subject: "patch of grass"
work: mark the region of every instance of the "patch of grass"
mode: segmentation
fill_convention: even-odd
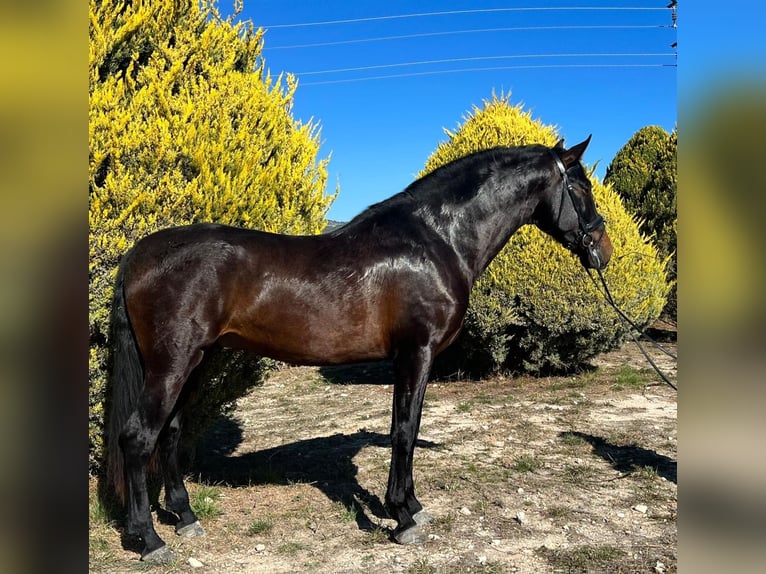
[[[569,507],[563,506],[552,506],[544,510],[544,515],[549,518],[555,520],[566,520],[571,519],[574,513]]]
[[[223,512],[218,502],[221,497],[221,492],[219,488],[208,485],[200,485],[190,496],[190,501],[191,507],[195,514],[199,518],[209,518],[221,515]]]
[[[378,526],[368,532],[368,536],[364,539],[363,544],[368,545],[384,544],[389,542],[389,531],[386,529]]]
[[[485,516],[489,507],[489,503],[486,498],[481,498],[475,502],[471,507],[473,512],[478,515]]]
[[[542,431],[536,424],[523,422],[517,425],[513,428],[513,430],[517,440],[529,443],[540,438]]]
[[[264,535],[270,533],[274,527],[274,523],[272,519],[257,519],[252,521],[248,527],[247,532],[248,536]]]
[[[585,482],[593,477],[595,472],[593,468],[583,465],[566,465],[563,472],[562,479],[566,482],[576,485]]]
[[[445,474],[428,479],[429,489],[440,490],[448,492],[452,492],[460,490],[464,487],[464,484],[456,474],[445,473]]]
[[[119,560],[115,553],[112,538],[105,527],[95,528],[89,530],[88,550],[89,558],[89,565],[97,571],[108,571],[110,566]]]
[[[340,501],[339,501],[334,503],[335,510],[339,513],[341,522],[347,523],[355,521],[357,517],[359,512],[359,508],[355,501],[348,505]]]
[[[89,521],[91,525],[102,525],[106,526],[111,525],[110,510],[97,495],[91,495],[89,502]]]
[[[421,558],[416,561],[408,568],[407,573],[410,574],[436,574],[436,568],[430,564],[427,558]]]
[[[578,377],[565,379],[554,383],[549,386],[548,389],[556,391],[570,389],[580,389],[585,388],[592,379],[586,375],[582,375]]]
[[[445,568],[440,566],[437,570],[439,573],[450,574],[464,574],[468,573],[487,574],[505,574],[516,570],[509,570],[508,565],[500,562],[488,561],[480,564],[475,557],[461,559],[460,562],[452,563]]]
[[[625,555],[624,551],[612,545],[585,545],[573,549],[559,550],[550,549],[543,547],[536,551],[552,565],[554,569],[566,572],[616,572]]]
[[[588,444],[582,437],[574,433],[570,432],[565,432],[560,435],[562,443],[566,446],[571,447],[579,447]]]
[[[495,404],[499,399],[502,403],[502,399],[500,399],[496,396],[491,394],[483,393],[485,392],[479,392],[474,398],[474,402],[481,404]]]
[[[453,528],[454,522],[454,515],[450,513],[448,514],[442,515],[435,517],[433,525],[434,530],[438,531],[441,534],[447,534],[451,532]]]
[[[483,392],[479,392],[468,400],[460,402],[456,407],[459,413],[467,413],[473,410],[478,405],[503,405],[512,400],[512,396],[509,394],[492,394]]]
[[[652,380],[649,372],[645,369],[637,369],[629,365],[622,365],[615,371],[614,378],[613,390],[621,390],[628,389],[637,390],[641,389]]]
[[[89,564],[96,571],[109,571],[119,559],[115,551],[115,540],[119,539],[114,527],[112,509],[100,499],[93,488],[89,493],[89,535],[88,542]]]
[[[512,468],[518,472],[532,472],[541,468],[543,465],[542,461],[533,455],[519,455],[515,460]]]
[[[632,473],[631,478],[634,479],[633,486],[633,494],[636,501],[646,503],[660,503],[667,502],[668,494],[662,487],[658,472],[656,468],[648,466],[640,466]]]
[[[300,542],[293,541],[289,541],[280,545],[276,549],[276,553],[284,555],[293,556],[302,550],[308,549],[306,545]]]
[[[647,466],[639,466],[633,474],[636,479],[643,481],[653,482],[657,480],[659,476],[657,469],[653,467]]]
[[[464,401],[466,402],[460,402],[457,406],[457,408],[458,412],[463,413],[467,413],[471,411],[473,407],[473,402],[469,401]]]

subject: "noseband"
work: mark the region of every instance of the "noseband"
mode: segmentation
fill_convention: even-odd
[[[574,197],[575,194],[574,189],[569,180],[564,164],[556,153],[549,148],[548,150],[554,159],[555,163],[561,173],[564,188],[568,194],[578,218],[578,224],[580,229],[580,233],[578,238],[581,245],[586,248],[593,259],[600,265],[600,258],[597,248],[600,241],[594,242],[591,232],[606,224],[603,217],[597,213],[595,218],[587,223],[585,220],[584,215]],[[565,198],[565,193],[562,189],[561,202],[558,217],[560,218]],[[571,249],[575,247],[575,244],[570,243],[566,246]]]

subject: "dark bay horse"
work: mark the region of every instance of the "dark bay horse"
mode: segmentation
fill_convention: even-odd
[[[367,209],[346,225],[324,236],[286,236],[211,224],[199,224],[162,230],[142,239],[123,259],[118,273],[113,306],[113,356],[112,397],[108,420],[109,478],[127,506],[127,532],[143,539],[143,560],[165,562],[174,556],[153,528],[145,472],[150,456],[158,449],[163,470],[167,509],[177,515],[176,533],[191,537],[205,533],[191,509],[178,464],[178,438],[183,412],[183,386],[208,349],[215,345],[244,349],[294,364],[327,365],[392,358],[395,372],[391,434],[392,455],[385,504],[397,525],[392,538],[402,544],[422,542],[421,524],[430,519],[414,494],[413,456],[427,379],[433,361],[460,333],[474,282],[518,228],[532,222],[574,253],[586,268],[604,268],[613,250],[580,159],[591,138],[569,149],[538,145],[492,149],[461,158],[417,180],[400,193]]]

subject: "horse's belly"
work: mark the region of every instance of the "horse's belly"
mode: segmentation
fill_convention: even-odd
[[[221,344],[228,347],[249,350],[257,354],[294,364],[313,365],[339,364],[384,359],[389,356],[390,348],[387,330],[379,321],[369,317],[363,322],[349,321],[348,317],[342,318],[330,317],[323,313],[312,316],[285,311],[270,321],[258,320],[246,325],[241,325],[227,332],[218,339]]]

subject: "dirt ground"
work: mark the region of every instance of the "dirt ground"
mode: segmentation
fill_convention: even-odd
[[[180,540],[161,512],[154,517],[160,533],[179,558],[173,565],[152,567],[140,562],[135,548],[122,542],[114,524],[91,517],[90,571],[96,573],[137,571],[222,573],[481,572],[675,572],[677,568],[677,409],[675,392],[661,383],[632,343],[596,359],[593,370],[575,376],[542,378],[495,378],[483,381],[436,382],[429,384],[415,459],[415,481],[419,499],[436,520],[426,528],[429,540],[419,546],[399,546],[388,540],[393,523],[382,508],[390,456],[388,438],[392,384],[388,364],[335,368],[284,368],[240,400],[233,414],[219,422],[208,436],[187,484],[194,500],[206,507],[201,520],[207,536]],[[655,351],[651,355],[675,379],[676,362]],[[664,344],[675,352],[675,342]]]

